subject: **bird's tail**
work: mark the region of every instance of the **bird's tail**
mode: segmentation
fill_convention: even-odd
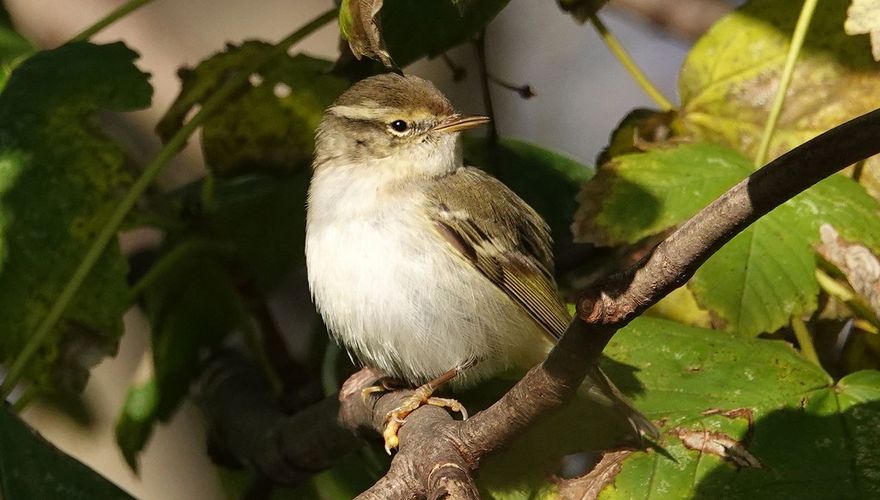
[[[656,426],[629,401],[598,366],[595,366],[589,373],[587,378],[578,393],[605,406],[613,407],[617,411],[628,421],[634,432],[640,437],[645,436],[656,441],[660,438],[660,433]]]

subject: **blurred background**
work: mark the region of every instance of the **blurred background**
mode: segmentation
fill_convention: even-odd
[[[589,25],[579,25],[552,1],[513,0],[488,27],[486,38],[487,67],[492,76],[516,85],[529,85],[536,95],[529,99],[496,85],[491,90],[499,134],[531,141],[570,156],[587,165],[592,165],[616,124],[633,108],[653,105],[609,52]],[[105,360],[95,371],[83,396],[92,414],[88,422],[77,422],[62,416],[55,407],[36,402],[26,408],[22,416],[55,444],[141,499],[215,499],[224,497],[217,472],[205,453],[205,429],[197,407],[187,403],[169,423],[158,428],[141,458],[139,476],[130,471],[115,444],[114,425],[129,385],[148,371],[149,345],[146,319],[134,309],[126,315],[126,330],[117,357]],[[328,8],[333,0],[188,0],[184,2],[158,0],[109,27],[92,39],[96,44],[122,40],[142,55],[137,65],[151,74],[155,91],[151,108],[112,119],[113,133],[129,144],[137,162],[146,163],[160,146],[152,129],[179,92],[178,67],[193,66],[227,44],[255,38],[274,42]],[[601,14],[612,32],[618,36],[639,65],[667,96],[677,101],[676,74],[691,43],[709,24],[737,3],[718,0],[627,0],[613,1]],[[45,48],[58,46],[120,4],[122,0],[6,0],[6,5],[18,29],[38,45]],[[465,79],[455,82],[448,63],[440,58],[416,63],[405,70],[433,80],[461,111],[478,112],[484,110],[472,44],[467,44],[450,51],[447,58],[466,70]],[[202,160],[198,142],[194,140],[166,171],[160,183],[162,189],[171,189],[202,175]],[[333,22],[297,45],[295,50],[330,59],[337,58],[338,30]],[[296,323],[297,313],[287,296],[303,299],[304,289],[282,290],[272,306],[288,333],[309,326]],[[143,232],[125,235],[121,243],[127,252],[155,243],[155,235]]]

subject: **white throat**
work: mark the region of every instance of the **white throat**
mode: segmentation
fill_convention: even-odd
[[[311,181],[308,199],[308,224],[332,222],[336,219],[376,215],[376,213],[399,208],[398,203],[417,195],[421,192],[417,185],[430,179],[447,174],[462,166],[461,146],[456,134],[449,134],[442,137],[441,141],[433,143],[417,143],[401,149],[386,157],[355,160],[344,155],[327,158],[318,165]],[[332,141],[328,141],[323,147],[332,146]]]

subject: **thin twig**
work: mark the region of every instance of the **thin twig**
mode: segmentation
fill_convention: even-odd
[[[821,368],[822,366],[814,346],[811,334],[803,320],[797,316],[792,316],[791,321],[791,326],[800,347],[804,357]]]
[[[536,95],[532,88],[529,84],[517,85],[502,79],[487,72],[489,81],[505,89],[515,92],[524,99],[530,99]]]
[[[491,89],[489,85],[489,80],[485,47],[486,47],[485,29],[475,36],[474,41],[478,64],[479,76],[485,111],[491,120],[488,125],[487,143],[490,150],[494,149],[498,142],[498,132],[495,117],[494,108],[491,95]]]
[[[152,2],[154,0],[130,0],[101,19],[72,38],[70,41],[75,42],[87,41],[93,36],[113,23],[141,7]]]
[[[467,75],[467,72],[465,68],[451,59],[447,52],[444,52],[441,56],[441,58],[450,70],[452,74],[452,78],[454,82],[459,82],[465,79]]]
[[[817,269],[815,275],[820,288],[830,296],[834,297],[845,304],[855,315],[869,323],[875,330],[880,330],[880,320],[869,305],[864,302],[847,284],[842,283],[831,276],[821,269]],[[824,262],[821,259],[820,264]]]
[[[132,304],[150,287],[173,270],[183,260],[199,254],[206,254],[229,257],[233,255],[233,247],[225,243],[200,238],[196,238],[181,243],[160,257],[140,279],[134,283],[130,289],[128,302]]]
[[[38,396],[40,392],[37,386],[33,385],[30,385],[23,390],[21,394],[12,405],[11,408],[12,412],[18,414],[34,400]]]
[[[589,18],[592,24],[603,41],[611,52],[631,75],[635,81],[643,90],[663,111],[667,111],[671,110],[675,107],[650,80],[632,58],[616,37],[611,33],[607,27],[595,13]]]

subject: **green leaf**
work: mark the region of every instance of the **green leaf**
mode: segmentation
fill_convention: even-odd
[[[791,316],[815,311],[818,288],[814,276],[816,267],[812,247],[819,239],[819,225],[830,223],[849,239],[861,241],[875,249],[880,242],[880,226],[877,222],[880,207],[857,183],[843,176],[834,176],[821,182],[756,222],[723,247],[698,270],[689,285],[699,305],[710,311],[725,330],[748,336],[774,331],[786,324]],[[671,148],[658,148],[645,153],[624,155],[603,166],[593,180],[585,184],[578,198],[581,204],[576,215],[574,228],[576,240],[605,245],[633,243],[671,228],[690,217],[752,171],[753,167],[747,159],[723,147],[706,143],[694,143]]]
[[[624,460],[622,471],[607,478],[600,498],[803,498],[874,498],[880,491],[880,436],[874,430],[880,415],[880,371],[854,373],[836,384],[828,374],[799,355],[789,344],[778,341],[739,338],[663,320],[641,317],[619,332],[608,346],[602,368],[648,417],[657,423],[663,434],[659,447],[645,451],[634,451]],[[555,413],[512,441],[504,450],[485,459],[477,482],[490,498],[534,498],[552,494],[559,463],[550,459],[576,451],[609,447],[609,425],[614,425],[614,417],[572,404]],[[731,457],[722,458],[725,448],[711,445],[719,441],[726,443]],[[698,442],[706,445],[693,449]]]
[[[0,412],[0,497],[10,500],[25,499],[43,499],[62,498],[66,500],[127,500],[133,498],[121,489],[86,466],[56,448],[10,412],[7,405]]]
[[[31,42],[15,31],[10,21],[8,14],[0,3],[0,91],[4,87],[9,76],[14,68],[22,61],[34,52],[35,48]]]
[[[700,307],[696,300],[692,291],[685,285],[674,290],[645,312],[645,315],[655,317],[671,320],[687,325],[708,328],[712,326],[711,315],[708,311]]]
[[[645,151],[654,143],[666,141],[672,138],[674,131],[672,127],[674,121],[677,117],[677,111],[661,111],[645,108],[636,108],[627,114],[615,128],[611,135],[608,146],[605,147],[598,157],[596,163],[601,166],[619,156],[629,153],[636,153]]]
[[[145,446],[148,441],[157,420],[156,412],[160,402],[160,396],[155,379],[152,379],[143,384],[131,386],[127,391],[121,414],[116,424],[115,433],[118,446],[128,464],[133,470],[137,470],[137,458],[139,453]]]
[[[300,54],[293,57],[283,54],[258,74],[252,75],[251,85],[217,113],[207,119],[202,128],[202,145],[207,165],[215,174],[227,176],[256,172],[287,174],[308,167],[314,146],[314,132],[324,111],[351,82],[328,73],[333,63]],[[221,86],[229,76],[248,64],[252,60],[274,50],[273,45],[257,41],[249,41],[239,46],[234,46],[203,61],[193,70],[180,70],[182,89],[174,103],[157,126],[158,134],[166,141],[179,130],[188,114]]]
[[[343,0],[340,5],[339,26],[343,38],[348,41],[353,55],[359,60],[363,55],[379,61],[387,68],[395,67],[392,59],[402,68],[424,56],[435,57],[468,40],[482,29],[505,7],[509,0],[424,0],[416,2],[405,0]],[[377,72],[385,69],[377,65]]]
[[[682,103],[681,126],[696,137],[726,144],[751,157],[755,155],[777,86],[795,24],[803,3],[799,0],[752,0],[720,21],[694,46],[682,67],[679,84]],[[875,108],[880,87],[880,65],[872,61],[867,36],[847,36],[842,29],[850,0],[823,0],[817,5],[770,149],[770,158],[775,157],[832,127]]]
[[[875,250],[880,242],[880,226],[877,222],[880,211],[876,202],[856,183],[848,178],[838,175],[826,179],[767,215],[738,235],[707,261],[688,284],[702,306],[713,311],[726,330],[747,336],[773,331],[785,325],[792,315],[811,313],[817,308],[818,285],[815,280],[816,265],[813,248],[819,241],[819,227],[825,223],[831,224],[848,238],[861,241]]]
[[[170,194],[166,202],[170,206],[169,217],[182,219],[185,233],[228,246],[232,255],[247,273],[247,278],[267,292],[304,260],[306,194],[311,173],[310,169],[303,169],[292,175],[281,177],[253,175],[199,181]],[[205,191],[211,193],[206,200]]]
[[[0,333],[0,360],[7,362],[15,356],[44,316],[132,179],[126,171],[124,149],[98,132],[94,114],[99,110],[126,111],[145,107],[150,103],[151,89],[146,76],[132,63],[138,55],[120,43],[99,46],[86,43],[76,43],[36,54],[15,69],[0,97],[0,123],[4,124],[0,139]],[[27,368],[26,376],[39,383],[69,389],[81,389],[88,375],[87,368],[115,349],[117,339],[122,332],[122,314],[128,306],[126,281],[127,265],[115,243],[110,245],[86,280],[39,355]]]
[[[584,185],[577,197],[580,205],[574,218],[573,229],[576,241],[593,243],[599,245],[616,245],[624,243],[634,243],[648,236],[659,233],[690,217],[752,171],[751,164],[740,155],[726,148],[708,143],[696,143],[670,147],[659,147],[646,153],[627,154],[618,157],[599,168],[595,177]]]
[[[576,207],[575,197],[581,184],[589,179],[593,173],[593,169],[563,155],[523,141],[507,138],[500,139],[495,152],[490,151],[486,139],[464,136],[464,147],[467,163],[489,170],[535,209],[549,223],[555,242],[570,240],[570,226]]]
[[[812,250],[809,245],[811,235],[803,227],[803,221],[790,205],[783,205],[758,221],[735,237],[713,256],[696,273],[688,284],[700,305],[714,313],[725,330],[744,336],[755,336],[764,332],[772,332],[787,324],[792,315],[800,315],[813,311],[817,306],[818,287],[814,275],[816,266]]]
[[[10,16],[3,3],[0,1],[0,27],[11,27],[12,25]]]
[[[819,227],[826,223],[833,225],[847,239],[859,241],[866,246],[875,250],[880,249],[880,205],[868,195],[863,187],[846,176],[834,175],[820,182],[804,193],[792,199],[788,204],[796,210],[799,218],[805,225],[811,236],[811,242],[818,241]]]
[[[218,185],[216,209],[209,215],[221,238],[232,243],[250,275],[262,288],[268,290],[278,283],[282,278],[304,260],[306,196],[310,177],[310,169],[303,169],[295,175],[283,178],[274,178],[258,176],[243,178]]]
[[[354,35],[355,26],[354,25],[355,21],[354,16],[351,10],[351,4],[350,0],[342,0],[339,7],[338,23],[341,37],[345,40],[350,40]]]
[[[189,391],[189,386],[202,370],[202,354],[208,349],[216,347],[229,334],[244,324],[244,307],[225,268],[225,263],[216,246],[202,245],[196,247],[198,251],[172,253],[174,246],[165,255],[175,255],[145,290],[145,306],[150,320],[154,373],[154,380],[143,385],[131,388],[117,426],[117,441],[127,461],[135,469],[137,456],[142,449],[154,425],[169,418]],[[156,266],[162,266],[161,256]]]
[[[504,450],[486,457],[481,462],[478,483],[484,498],[526,499],[531,498],[555,498],[552,485],[548,485],[548,476],[559,473],[559,461],[563,456],[588,450],[608,449],[621,445],[631,432],[627,425],[617,413],[583,397],[576,397],[562,409],[546,416],[505,445]],[[509,381],[496,380],[482,383],[477,387],[456,396],[471,411],[486,407],[495,401],[513,384]],[[634,371],[631,366],[621,365],[614,360],[605,359],[602,366],[606,370],[613,366],[615,383],[627,386],[627,395],[645,390],[634,377]],[[519,378],[523,374],[514,374]]]
[[[643,318],[636,320],[613,340],[606,353],[621,363],[634,366],[645,391],[634,398],[636,406],[661,424],[664,434],[663,451],[634,452],[601,494],[601,498],[778,498],[872,498],[880,494],[880,438],[875,431],[880,414],[880,372],[869,371],[852,374],[835,384],[827,374],[802,358],[789,345],[778,341],[746,340],[663,321]],[[738,467],[732,458],[721,458],[710,446],[720,438],[731,439],[730,455],[740,452]],[[683,443],[684,436],[692,442],[690,448]],[[706,444],[703,449],[694,449],[694,444]],[[607,371],[614,378],[614,366]]]
[[[507,4],[510,0],[472,0],[460,6],[461,10],[448,0],[422,0],[415,2],[408,0],[385,0],[381,13],[382,32],[387,48],[395,62],[401,67],[405,66],[425,56],[432,57],[437,56],[454,47],[467,41],[486,26]]]

